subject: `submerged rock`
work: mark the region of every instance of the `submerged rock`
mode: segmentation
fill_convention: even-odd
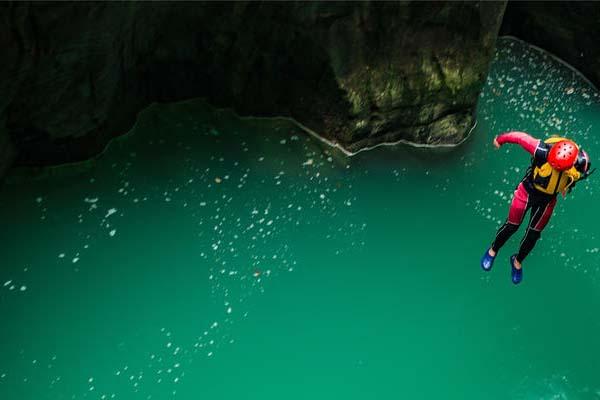
[[[459,143],[472,127],[477,97],[485,81],[506,2],[358,2],[238,2],[216,3],[173,2],[81,3],[7,3],[0,5],[0,53],[4,61],[0,66],[0,115],[18,153],[19,165],[47,165],[85,159],[97,155],[111,138],[125,132],[134,123],[137,112],[153,101],[168,102],[203,96],[216,106],[232,107],[241,115],[288,116],[351,151],[385,141],[405,140],[422,144]],[[0,129],[0,154],[5,137]]]

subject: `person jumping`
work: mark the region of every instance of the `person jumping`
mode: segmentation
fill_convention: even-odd
[[[513,131],[496,136],[493,141],[494,146],[498,148],[506,143],[518,144],[532,155],[532,162],[524,177],[517,186],[512,199],[507,220],[499,229],[492,244],[486,251],[481,260],[481,267],[486,271],[490,271],[498,251],[518,229],[527,211],[531,210],[529,222],[525,235],[521,241],[518,253],[510,256],[511,278],[514,284],[520,283],[523,275],[522,268],[522,263],[535,245],[550,218],[557,200],[557,194],[561,193],[563,197],[572,190],[576,182],[586,178],[591,174],[590,169],[591,164],[587,153],[571,140],[560,137],[552,137],[543,141],[535,138],[524,132]]]

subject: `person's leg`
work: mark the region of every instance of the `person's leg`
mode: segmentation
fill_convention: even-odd
[[[541,232],[549,221],[556,203],[556,197],[546,203],[538,204],[532,207],[531,216],[527,231],[522,241],[514,264],[516,268],[521,268],[521,264],[523,261],[534,247],[537,241],[541,237]]]
[[[529,206],[529,195],[524,187],[522,183],[520,183],[514,193],[510,208],[508,217],[505,223],[501,226],[497,232],[494,242],[489,250],[489,253],[493,258],[499,250],[506,242],[518,229]]]

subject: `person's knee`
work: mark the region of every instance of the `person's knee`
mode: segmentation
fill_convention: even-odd
[[[500,249],[511,236],[518,230],[519,226],[506,221],[499,229],[497,232],[496,237],[492,245],[492,249],[496,252]]]
[[[519,216],[513,216],[509,215],[506,221],[508,223],[518,226],[522,223],[523,219],[523,215]]]
[[[511,235],[517,231],[520,225],[521,224],[516,224],[509,221],[508,220],[505,224],[504,229],[506,229]]]

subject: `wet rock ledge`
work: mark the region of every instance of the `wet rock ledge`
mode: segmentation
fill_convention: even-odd
[[[361,2],[126,2],[40,3],[12,2],[0,4],[0,171],[15,158],[17,165],[49,165],[86,159],[99,153],[110,139],[129,130],[140,110],[152,102],[169,102],[203,96],[217,107],[231,107],[241,115],[290,116],[310,129],[352,151],[374,144],[402,139],[421,144],[452,144],[460,142],[472,127],[477,97],[485,81],[506,2]]]

